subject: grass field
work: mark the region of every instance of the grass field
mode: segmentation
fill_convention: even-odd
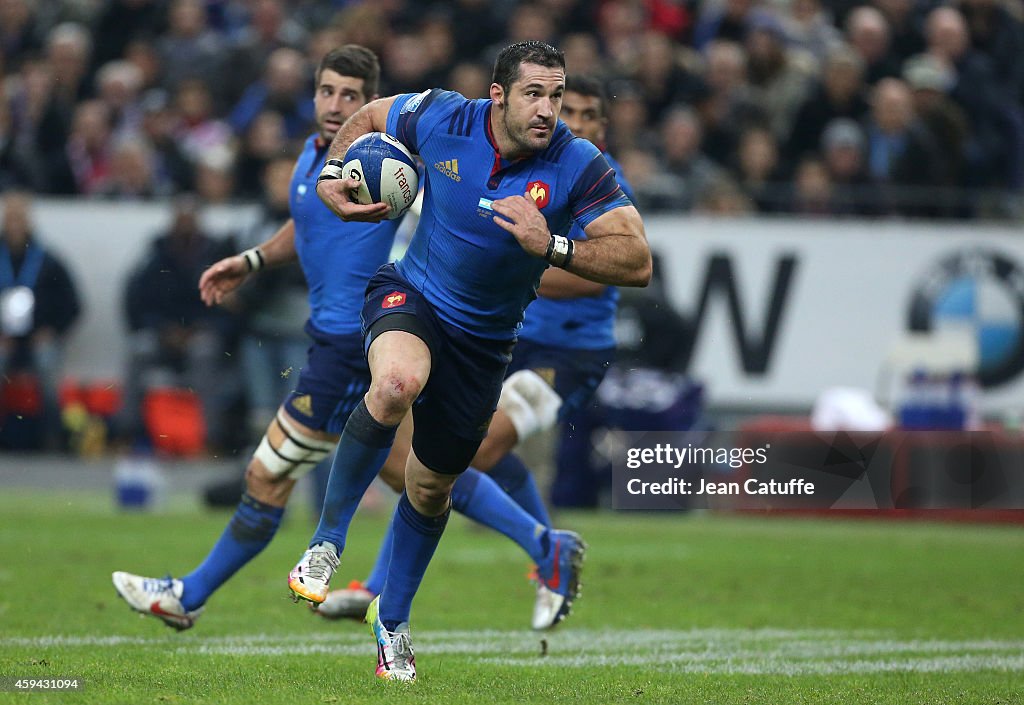
[[[85,690],[73,693],[0,693],[0,703],[491,703],[1024,703],[1024,529],[1008,527],[682,515],[573,514],[560,516],[559,524],[580,530],[590,544],[578,610],[556,632],[542,636],[525,629],[533,599],[524,555],[503,538],[453,519],[414,606],[413,629],[420,680],[413,687],[374,680],[375,650],[365,625],[325,622],[287,599],[284,578],[311,533],[310,518],[295,511],[269,548],[213,597],[195,629],[178,634],[150,618],[136,617],[116,596],[108,577],[115,568],[151,575],[182,574],[203,557],[229,515],[179,509],[156,515],[118,515],[105,495],[47,495],[6,491],[0,497],[0,676],[82,678]],[[386,516],[358,515],[337,582],[361,576],[369,565]]]

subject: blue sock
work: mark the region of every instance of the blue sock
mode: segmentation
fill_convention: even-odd
[[[512,453],[508,453],[499,460],[488,472],[491,478],[521,507],[543,525],[549,529],[552,525],[545,504],[529,470],[518,456]]]
[[[193,610],[204,604],[211,595],[238,570],[260,553],[275,535],[284,512],[284,508],[272,506],[259,501],[245,493],[227,527],[204,561],[192,572],[182,578],[184,585],[182,603],[186,610]]]
[[[409,621],[411,604],[442,535],[450,513],[450,509],[438,517],[427,517],[417,512],[404,492],[399,500],[392,523],[394,531],[393,548],[386,581],[380,596],[379,617],[386,629],[393,631],[400,623]]]
[[[549,551],[548,529],[522,508],[489,476],[470,467],[459,477],[452,489],[452,509],[507,536],[525,550],[535,563],[541,563]]]
[[[384,464],[394,439],[397,426],[389,427],[377,422],[368,411],[365,401],[361,401],[349,417],[338,444],[327,486],[323,511],[319,524],[309,545],[327,542],[334,544],[340,556],[343,550],[349,524],[365,492]]]
[[[381,593],[387,576],[393,548],[394,534],[393,525],[395,520],[393,515],[392,520],[388,525],[384,536],[374,565],[369,575],[363,582],[363,587],[377,596]]]

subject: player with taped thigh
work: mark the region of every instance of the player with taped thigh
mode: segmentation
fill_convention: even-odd
[[[523,440],[552,426],[587,404],[614,358],[615,344],[613,328],[618,296],[617,288],[594,283],[557,268],[550,268],[542,276],[538,299],[529,305],[494,417],[469,470],[459,477],[452,489],[453,509],[514,539],[539,565],[551,559],[542,550],[550,545],[551,521],[529,469],[511,450]],[[587,76],[567,76],[560,117],[573,134],[588,140],[604,150],[607,104],[601,81]],[[372,570],[364,581],[352,581],[347,588],[331,591],[316,613],[327,618],[363,619],[370,602],[382,589],[390,557],[392,534],[387,531]],[[554,626],[567,616],[572,603],[551,586],[549,568],[534,571],[538,589],[530,626],[541,631]],[[403,423],[381,477],[399,493],[404,487],[404,458],[410,442]],[[500,493],[490,488],[495,482],[527,513],[506,509]],[[575,240],[586,236],[576,224],[569,235]],[[619,184],[632,199],[630,187],[620,175]],[[618,169],[616,162],[605,153],[610,165]]]
[[[371,131],[388,132],[428,164],[423,213],[406,255],[395,264],[382,267],[368,285],[363,317],[372,385],[362,404],[352,413],[339,442],[321,521],[306,551],[289,575],[289,586],[297,597],[322,603],[344,546],[345,534],[359,498],[384,464],[399,424],[411,407],[415,421],[403,492],[393,518],[394,541],[384,588],[367,613],[378,648],[378,677],[414,681],[416,674],[408,622],[411,603],[447,522],[452,485],[475,455],[495,409],[517,330],[544,269],[550,264],[605,284],[645,286],[651,277],[651,259],[640,217],[620,188],[606,160],[591,143],[575,138],[557,118],[564,86],[564,59],[559,51],[541,42],[522,42],[500,52],[488,100],[468,100],[456,93],[437,89],[374,101],[348,121],[333,143],[317,191],[343,220],[380,220],[389,210],[385,204],[360,205],[352,202],[351,191],[359,182],[341,177],[336,161],[356,138]],[[570,594],[578,577],[582,545],[565,545],[563,569]],[[437,165],[456,159],[464,166],[457,181]],[[575,243],[565,236],[575,219],[588,237]]]
[[[331,454],[344,424],[369,387],[369,371],[363,353],[359,314],[367,279],[388,259],[399,220],[385,220],[379,223],[342,223],[315,195],[315,184],[328,147],[343,122],[376,95],[380,69],[375,54],[362,46],[346,45],[326,54],[317,71],[314,104],[318,131],[306,143],[294,169],[290,191],[291,220],[263,244],[210,266],[200,279],[200,294],[207,305],[219,304],[257,270],[298,260],[308,281],[311,314],[306,329],[313,341],[295,389],[282,404],[246,468],[246,491],[229,525],[204,561],[182,579],[144,577],[116,571],[112,579],[119,594],[137,611],[157,617],[178,630],[191,628],[209,597],[239,569],[258,555],[274,536],[296,480]]]

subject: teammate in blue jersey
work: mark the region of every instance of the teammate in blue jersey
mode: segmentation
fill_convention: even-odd
[[[399,221],[390,219],[377,223],[343,223],[318,199],[314,188],[328,148],[344,121],[376,96],[380,70],[375,54],[362,46],[347,45],[327,53],[316,72],[315,111],[318,133],[308,139],[295,167],[290,190],[291,218],[264,244],[218,262],[205,271],[200,281],[200,295],[208,305],[219,304],[255,270],[299,260],[309,286],[310,317],[305,328],[313,340],[295,390],[285,399],[246,468],[246,490],[230,523],[205,560],[182,579],[154,579],[117,571],[111,576],[118,593],[137,611],[157,617],[179,630],[191,628],[211,594],[263,549],[276,533],[287,501],[298,478],[329,456],[349,415],[369,388],[370,378],[363,351],[359,315],[367,280],[387,261]]]
[[[371,377],[370,391],[349,417],[338,445],[319,526],[302,558],[288,576],[294,595],[318,603],[324,600],[358,501],[384,463],[401,419],[412,409],[415,425],[404,490],[393,518],[394,542],[385,585],[366,615],[378,642],[378,676],[390,679],[415,680],[415,668],[408,622],[412,600],[447,522],[452,484],[474,457],[493,414],[524,309],[533,298],[543,270],[551,264],[603,284],[645,286],[651,277],[651,259],[641,220],[599,150],[586,140],[575,139],[558,117],[564,85],[564,56],[542,42],[523,42],[503,49],[496,62],[489,100],[472,100],[438,89],[373,101],[347,121],[331,146],[317,186],[319,196],[344,220],[379,222],[389,210],[385,203],[359,205],[350,198],[359,182],[343,178],[341,158],[355,137],[380,130],[398,138],[427,165],[423,213],[407,253],[396,265],[384,265],[368,284],[362,319]],[[556,568],[570,587],[577,580],[581,545],[566,544]],[[579,223],[588,238],[576,242],[566,237],[573,220]]]
[[[538,564],[536,597],[530,626],[537,630],[550,629],[568,614],[572,603],[543,577],[547,567],[536,556],[543,555],[546,543],[563,537],[553,530],[545,504],[527,467],[511,450],[520,442],[582,408],[591,397],[614,358],[615,344],[613,331],[618,293],[617,288],[594,283],[558,268],[550,268],[542,275],[539,296],[527,309],[499,402],[487,435],[467,471],[461,475],[452,488],[452,508],[491,527],[500,520],[500,530],[521,545]],[[560,117],[574,135],[588,140],[603,149],[607,119],[606,100],[601,82],[593,77],[567,75]],[[323,617],[362,620],[372,599],[381,592],[387,571],[394,535],[388,530],[369,577],[329,593],[316,612]],[[394,463],[395,449],[408,443],[401,428],[392,453],[380,476],[400,492],[404,484],[404,467]],[[521,509],[507,508],[508,499],[487,486],[494,480]],[[569,236],[574,239],[585,238],[583,230],[574,223]],[[619,175],[618,183],[631,198],[627,182]],[[604,157],[618,170],[610,155]]]

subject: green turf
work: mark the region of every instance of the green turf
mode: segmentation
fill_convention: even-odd
[[[414,607],[413,624],[420,680],[414,687],[374,680],[375,649],[365,625],[321,621],[287,599],[284,578],[311,533],[311,520],[302,510],[289,517],[273,545],[214,596],[196,629],[180,634],[130,612],[115,594],[108,575],[116,568],[151,575],[180,574],[202,559],[229,515],[180,509],[153,515],[117,514],[104,496],[7,493],[0,499],[0,676],[45,677],[76,676],[85,680],[85,691],[73,693],[0,694],[0,703],[461,703],[1024,703],[1024,532],[1021,528],[886,522],[745,518],[705,515],[576,514],[560,516],[560,524],[582,531],[590,545],[579,608],[557,632],[543,637],[525,630],[532,601],[525,557],[506,540],[453,519]],[[366,514],[356,519],[338,582],[360,576],[368,567],[386,516]]]

